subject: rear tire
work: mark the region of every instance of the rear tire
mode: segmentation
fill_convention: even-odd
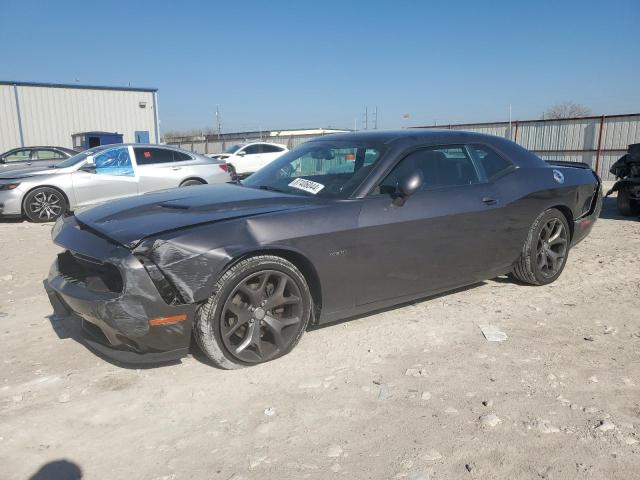
[[[631,199],[629,191],[625,187],[617,192],[617,207],[622,216],[636,216],[640,214],[640,209],[636,201]]]
[[[197,312],[194,327],[194,336],[202,351],[217,366],[224,369],[235,369],[266,362],[287,354],[296,346],[307,327],[311,314],[312,301],[310,291],[304,276],[292,263],[280,257],[261,255],[242,260],[227,270],[215,285],[214,292],[208,300]]]
[[[199,185],[204,185],[205,183],[199,180],[194,179],[190,179],[185,181],[180,184],[180,187],[194,186]]]
[[[37,223],[51,222],[56,220],[67,211],[68,205],[65,197],[62,192],[54,188],[48,187],[39,187],[28,193],[24,199],[23,204],[23,212],[29,221]]]
[[[522,282],[533,285],[545,285],[551,283],[557,279],[563,271],[570,250],[570,232],[567,220],[559,210],[553,208],[547,210],[538,216],[531,227],[519,258],[514,267],[512,276]]]

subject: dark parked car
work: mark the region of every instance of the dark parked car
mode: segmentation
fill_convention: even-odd
[[[599,177],[584,164],[549,164],[518,145],[498,137],[452,131],[408,130],[399,132],[373,132],[327,135],[288,152],[240,184],[195,187],[116,201],[59,219],[52,232],[54,242],[65,249],[53,264],[46,285],[56,313],[82,319],[88,345],[109,357],[125,362],[152,362],[179,358],[187,353],[192,333],[207,356],[220,367],[233,368],[260,363],[284,355],[294,347],[310,322],[317,325],[424,297],[508,273],[527,284],[542,285],[555,281],[565,266],[571,247],[586,237],[598,215],[602,196]]]
[[[15,148],[0,155],[0,172],[8,171],[17,168],[22,168],[26,166],[32,166],[49,164],[53,165],[77,154],[79,152],[64,147],[46,146],[36,146],[32,147],[25,147]]]

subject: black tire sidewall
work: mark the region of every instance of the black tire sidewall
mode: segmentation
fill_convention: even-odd
[[[221,326],[221,314],[229,295],[242,280],[260,271],[269,270],[279,271],[288,275],[296,284],[300,290],[303,301],[303,317],[295,337],[287,349],[267,361],[272,361],[287,354],[296,346],[306,329],[310,319],[312,308],[312,300],[310,291],[305,278],[295,266],[281,257],[265,256],[259,256],[246,259],[235,264],[222,276],[217,289],[210,299],[210,307],[206,318],[199,315],[196,326],[202,339],[203,330],[206,335],[212,335],[218,351],[214,352],[209,349],[203,348],[204,352],[219,366],[226,368],[238,368],[249,366],[259,365],[259,363],[251,363],[242,361],[231,354],[226,347],[222,339]],[[224,362],[220,358],[220,353],[224,355]]]
[[[629,191],[625,188],[618,191],[617,200],[617,207],[621,215],[626,216],[633,216],[638,214],[640,209],[634,203],[631,199]]]
[[[531,271],[539,285],[545,285],[554,282],[562,273],[567,263],[570,251],[571,237],[570,239],[571,232],[566,217],[558,210],[553,208],[546,211],[539,219],[531,237],[531,243],[528,248],[530,259]],[[546,224],[553,219],[557,219],[561,221],[567,234],[567,244],[565,256],[562,265],[554,275],[550,277],[543,275],[538,267],[537,262],[536,248],[540,233]]]
[[[41,223],[54,222],[68,210],[68,204],[66,198],[60,190],[50,187],[38,187],[27,193],[23,201],[23,212],[28,220],[34,223]],[[41,192],[50,193],[55,193],[60,198],[62,205],[62,209],[60,215],[50,219],[41,219],[41,218],[32,216],[28,208],[28,205],[34,196]]]

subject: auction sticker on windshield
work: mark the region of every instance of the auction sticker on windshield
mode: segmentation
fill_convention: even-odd
[[[313,181],[302,178],[296,178],[295,180],[288,184],[288,186],[308,192],[314,194],[314,195],[321,191],[324,187],[324,185]]]

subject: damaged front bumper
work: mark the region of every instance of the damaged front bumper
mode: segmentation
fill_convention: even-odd
[[[89,347],[108,358],[123,363],[132,364],[165,362],[179,359],[188,353],[196,304],[174,305],[166,303],[143,263],[129,249],[111,242],[82,227],[71,215],[63,219],[54,227],[53,241],[65,249],[52,265],[45,286],[56,315],[82,321],[84,340]]]

